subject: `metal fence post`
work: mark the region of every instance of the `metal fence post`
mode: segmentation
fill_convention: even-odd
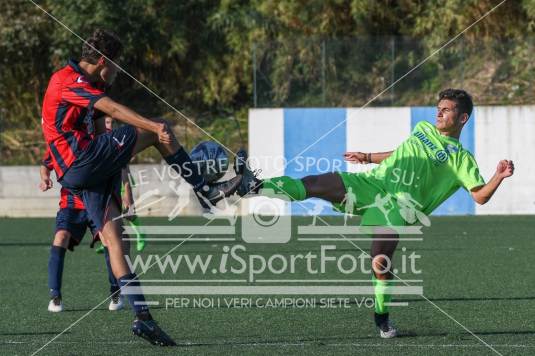
[[[392,84],[391,91],[391,106],[395,105],[394,104],[395,93],[394,89],[394,85],[392,85],[395,82],[395,36],[392,36],[391,41],[391,80],[390,84],[391,86]]]
[[[257,72],[256,65],[257,67],[256,60],[256,43],[253,43],[252,47],[253,67],[253,105],[256,109],[257,105],[257,87],[256,70]]]
[[[322,106],[325,107],[326,103],[326,96],[325,79],[326,81],[325,75],[326,59],[326,55],[325,40],[322,40],[322,79],[321,77],[322,85]]]

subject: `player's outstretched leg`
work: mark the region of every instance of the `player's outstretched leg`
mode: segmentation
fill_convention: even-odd
[[[385,228],[375,228],[375,233],[373,236],[371,251],[372,263],[372,277],[375,293],[375,308],[374,319],[381,338],[392,338],[397,336],[397,331],[389,317],[389,305],[391,298],[390,290],[392,277],[391,268],[393,255],[398,243],[398,235],[394,233],[390,230]]]
[[[130,270],[124,254],[124,248],[121,237],[122,229],[120,220],[113,219],[121,214],[116,202],[111,202],[102,233],[104,239],[109,252],[110,262],[114,275],[119,282],[122,294],[126,296],[131,307],[135,315],[135,319],[132,326],[132,330],[134,335],[144,338],[152,344],[163,346],[175,346],[176,344],[158,325],[152,316],[145,302],[145,298],[140,289],[140,283],[135,273]]]
[[[211,204],[215,205],[218,201],[235,193],[242,179],[241,174],[227,181],[209,184],[207,184],[203,177],[195,168],[188,153],[185,150],[178,142],[175,136],[171,132],[170,143],[162,143],[157,135],[152,132],[143,129],[137,128],[137,140],[133,150],[132,156],[151,146],[156,147],[166,162],[184,178],[193,188],[196,194],[204,196]],[[168,126],[163,120],[153,119],[160,124]],[[201,204],[205,205],[202,199],[200,199]],[[168,127],[167,131],[172,132]]]
[[[237,191],[238,195],[245,196],[249,194],[258,194],[262,188],[272,190],[276,193],[284,195],[293,201],[299,201],[311,198],[319,198],[334,203],[339,203],[343,201],[346,193],[344,184],[339,174],[335,173],[328,173],[324,174],[307,176],[300,179],[296,179],[286,176],[276,177],[262,180],[257,177],[257,172],[251,170],[246,163],[246,154],[239,152],[235,160],[236,173],[243,177]]]
[[[66,250],[68,246],[70,234],[67,230],[58,230],[55,235],[50,251],[48,266],[48,279],[49,295],[50,299],[48,307],[48,311],[53,312],[62,312],[64,309],[61,292],[62,277],[64,266],[64,261]]]

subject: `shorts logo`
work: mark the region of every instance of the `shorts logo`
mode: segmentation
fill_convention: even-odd
[[[120,141],[115,137],[114,136],[112,137],[114,141],[118,144],[119,147],[122,147],[124,144],[125,136],[124,134],[121,141]]]

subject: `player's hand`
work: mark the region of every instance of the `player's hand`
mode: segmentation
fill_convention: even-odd
[[[368,163],[367,160],[366,153],[358,152],[346,152],[344,155],[344,159],[349,162],[354,163]]]
[[[128,220],[131,221],[135,220],[137,216],[136,217],[135,209],[134,205],[131,205],[127,202],[123,201],[123,217]]]
[[[497,175],[502,178],[506,178],[512,176],[514,172],[514,165],[513,161],[509,160],[501,160],[498,164],[496,171]]]
[[[156,132],[158,136],[159,142],[164,144],[168,144],[172,143],[172,132],[168,125],[165,123],[157,123],[157,130]]]
[[[128,214],[124,216],[125,219],[129,221],[133,221],[137,219],[137,215],[135,214],[128,215]]]
[[[40,180],[39,189],[44,192],[52,188],[53,187],[53,183],[51,179],[49,178],[45,178]]]

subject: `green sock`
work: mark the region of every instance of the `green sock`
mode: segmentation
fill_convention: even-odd
[[[372,275],[372,279],[374,287],[375,297],[375,313],[380,314],[385,314],[389,312],[389,306],[384,304],[391,302],[391,295],[389,292],[391,284],[392,284],[390,280],[380,280],[375,277],[375,275]]]
[[[96,248],[95,251],[97,254],[101,254],[104,253],[104,248],[105,248],[102,244]]]
[[[276,193],[285,195],[293,201],[300,201],[306,199],[306,190],[301,179],[294,179],[290,177],[286,176],[277,177],[263,180],[262,189],[271,189]]]
[[[137,217],[133,220],[128,222],[134,231],[136,235],[136,248],[138,252],[144,251],[143,250],[145,246],[145,235],[140,232],[139,230],[139,226],[140,224]]]

